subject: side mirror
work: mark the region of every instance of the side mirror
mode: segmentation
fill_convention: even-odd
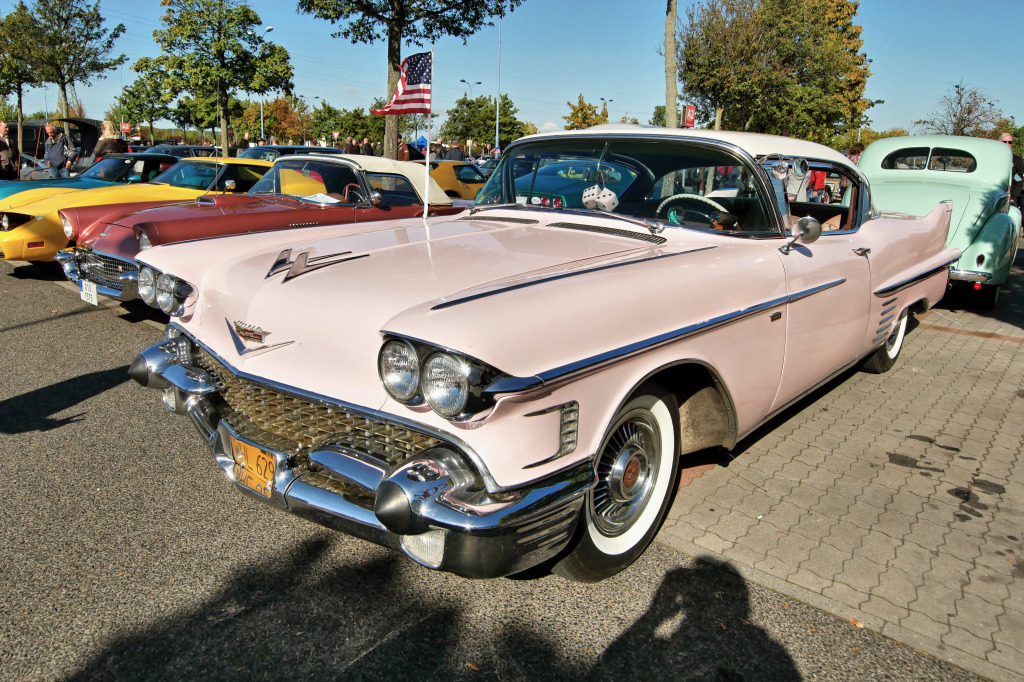
[[[808,216],[799,219],[792,225],[792,240],[784,246],[780,247],[780,251],[784,254],[788,254],[792,248],[798,241],[805,245],[815,242],[821,235],[822,230],[820,222],[816,219]]]
[[[809,173],[809,165],[806,159],[798,158],[793,160],[791,168],[792,174],[797,178],[803,178]]]
[[[236,188],[236,184],[235,180],[228,179],[223,184],[223,191],[228,192],[233,192]]]
[[[379,207],[384,204],[384,200],[382,194],[378,191],[371,191],[369,198],[370,203],[375,207]]]
[[[128,178],[128,182],[129,184],[142,182],[142,177],[139,175],[130,175]]]

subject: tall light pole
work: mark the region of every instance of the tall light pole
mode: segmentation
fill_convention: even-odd
[[[603,106],[605,110],[606,114],[608,110],[608,105],[612,103],[614,99],[607,99],[607,100],[603,97],[600,98],[600,100],[604,103]]]
[[[501,17],[499,14],[498,32],[497,83],[496,112],[495,131],[495,141],[494,150],[500,150],[499,132],[500,110],[500,71],[501,49]]]
[[[263,101],[263,97],[261,93],[260,106],[260,114],[261,132],[260,139],[265,141],[265,139]],[[267,26],[262,33],[258,36],[261,41],[265,38],[266,34],[273,31],[273,26]],[[251,29],[247,31],[249,35],[257,36],[257,34]]]
[[[469,89],[469,97],[472,101],[472,89],[474,85],[481,85],[482,83],[478,81],[472,83],[464,79],[460,79],[460,82],[466,84]]]

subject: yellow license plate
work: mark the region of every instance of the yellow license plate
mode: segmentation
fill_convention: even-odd
[[[258,447],[242,442],[230,437],[230,443],[234,465],[234,477],[237,482],[265,497],[271,497],[271,488],[276,468],[276,460],[272,454]]]

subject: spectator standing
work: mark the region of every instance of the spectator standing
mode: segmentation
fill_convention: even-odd
[[[383,157],[383,146],[381,141],[377,141],[374,146],[374,155],[378,157]]]
[[[859,142],[855,142],[850,148],[847,156],[850,160],[855,165],[859,163],[859,159],[864,149],[864,145]]]
[[[94,155],[97,159],[108,154],[120,153],[120,150],[112,124],[109,120],[102,121],[102,134],[94,149]]]
[[[346,144],[343,150],[345,154],[359,154],[360,152],[358,145],[354,141],[351,137],[348,137]]]
[[[1013,135],[1009,133],[1002,133],[999,137],[999,141],[1003,142],[1011,147],[1012,167],[1012,173],[1010,193],[1011,197],[1011,201],[1019,206],[1022,189],[1024,186],[1024,159],[1013,152],[1012,146],[1014,142]]]
[[[364,137],[362,142],[360,146],[360,155],[373,155],[373,147],[369,141],[368,137]]]
[[[55,129],[53,125],[47,124],[45,130],[47,137],[45,144],[44,162],[51,168],[51,178],[65,178],[70,177],[70,169],[76,153],[66,141],[63,131]]]
[[[17,155],[16,146],[8,136],[8,125],[6,121],[0,121],[0,180],[18,180]]]
[[[826,175],[824,171],[811,170],[810,173],[810,178],[807,193],[808,201],[820,203],[822,199],[825,186]]]
[[[400,161],[409,161],[410,156],[408,147],[401,136],[398,137],[398,142],[396,159]]]
[[[458,141],[454,141],[451,146],[445,157],[446,160],[463,161],[465,158],[464,154]]]

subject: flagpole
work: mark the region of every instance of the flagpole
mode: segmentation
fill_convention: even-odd
[[[424,226],[427,222],[429,204],[429,191],[430,187],[429,183],[430,159],[431,115],[432,110],[433,92],[429,100],[426,125],[427,135],[427,144],[425,157],[424,198],[424,215],[423,213]],[[432,84],[433,60],[434,52],[432,48],[430,52],[431,82]]]

